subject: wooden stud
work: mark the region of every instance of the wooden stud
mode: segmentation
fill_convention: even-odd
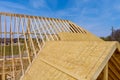
[[[38,44],[37,44],[39,48],[40,51],[41,49],[41,47],[37,36],[36,32],[34,28],[33,22],[32,22],[30,18],[31,26],[31,27],[34,33],[36,40]],[[33,43],[33,42],[32,41],[32,43]],[[34,48],[35,50],[35,47]]]
[[[43,33],[44,31],[45,36],[47,39],[48,42],[49,40],[48,35],[47,35],[45,31],[46,31],[45,27],[44,26],[40,20],[39,16],[37,19],[38,19],[39,25],[41,26]]]
[[[45,44],[45,41],[43,37],[40,29],[37,23],[35,18],[33,17],[35,24],[36,28],[37,26],[37,31],[35,32],[39,31],[38,32],[42,40],[43,44]]]
[[[103,71],[103,80],[108,80],[108,63],[107,63]]]
[[[24,70],[23,60],[22,57],[23,59],[22,54],[20,44],[19,38],[20,40],[19,35],[19,33],[20,21],[18,25],[18,19],[17,17],[15,21],[16,25],[15,26],[17,31],[17,35],[18,45],[19,53],[21,66],[22,70],[21,69],[22,73],[23,76],[25,71]]]
[[[22,18],[20,16],[20,19],[22,27],[22,33],[23,31],[25,45],[29,59],[27,60],[29,60],[29,64],[31,64],[31,59],[29,51],[28,46],[26,39],[24,28],[23,26],[24,26]]]
[[[5,74],[5,60],[6,62],[5,57],[6,59],[5,53],[6,47],[5,49],[6,43],[5,45],[6,41],[6,24],[7,24],[6,20],[6,16],[4,16],[4,33],[5,31],[3,38],[4,36],[4,45],[3,58],[3,73],[2,80],[5,80],[6,79]]]
[[[10,19],[10,34],[11,44],[10,42],[11,46],[11,50],[12,60],[12,66],[13,74],[12,72],[13,78],[13,80],[15,80],[15,66],[14,59],[13,46],[13,40],[12,27],[13,27],[12,24],[12,20],[13,20],[11,16]]]

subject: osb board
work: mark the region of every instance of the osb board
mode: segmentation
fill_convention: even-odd
[[[72,41],[70,40],[75,41],[103,41],[103,40],[89,33],[88,32],[83,34],[84,33],[72,33],[62,32],[57,35],[60,37],[60,40],[67,41]]]
[[[27,72],[22,79],[23,80],[93,80],[97,78],[99,74],[102,70],[112,55],[114,50],[116,49],[116,42],[99,42],[79,41],[73,42],[75,41],[49,41],[51,42],[47,42],[46,45],[41,52],[33,62],[31,66],[30,67]]]
[[[77,79],[73,78],[74,77],[67,74],[62,71],[61,71],[50,65],[44,62],[38,57],[34,60],[34,61],[27,73],[20,79],[23,80],[75,80]]]
[[[107,62],[110,58],[114,51],[116,47],[116,43],[114,42],[83,42],[75,41],[77,42],[72,41],[64,42],[66,41],[61,41],[59,42],[48,42],[45,47],[40,54],[39,58],[45,62],[63,71],[68,74],[73,76],[77,79],[81,80],[82,79],[88,79],[86,80],[96,79],[99,74],[102,70]]]

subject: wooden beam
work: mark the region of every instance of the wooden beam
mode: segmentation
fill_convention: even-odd
[[[34,17],[32,16],[30,15],[21,14],[9,13],[4,12],[0,12],[0,15],[7,16],[17,17],[20,18],[18,17],[25,18],[25,17],[28,18],[33,18]],[[43,17],[38,16],[34,16],[35,17],[34,18],[38,19],[37,18],[37,17],[41,18],[52,19],[56,20],[56,18]],[[59,19],[59,20],[68,21],[68,20]]]
[[[119,80],[120,80],[120,76],[118,71],[110,61],[109,63],[109,68],[113,71],[114,75],[116,75]]]
[[[118,80],[117,76],[115,75],[114,74],[111,68],[109,66],[109,76],[113,77],[112,78],[112,79],[117,80]]]
[[[103,71],[103,80],[108,80],[108,63],[107,63]]]
[[[120,66],[118,62],[116,61],[114,57],[111,57],[110,62],[115,65],[113,66],[116,67],[117,70],[120,71]]]

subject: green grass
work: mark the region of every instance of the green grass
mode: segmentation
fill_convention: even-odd
[[[4,47],[5,49],[5,55],[7,56],[12,55],[12,49],[10,45],[5,46],[1,46],[0,44],[0,55],[3,55],[4,51]],[[19,54],[19,49],[18,45],[14,45],[13,48],[13,54],[15,55]],[[23,48],[23,45],[20,46],[22,51]]]

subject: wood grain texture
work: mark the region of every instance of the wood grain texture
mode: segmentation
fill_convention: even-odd
[[[40,70],[35,72],[37,74],[34,75],[34,71],[38,65],[40,61],[43,61],[43,63],[47,63],[48,65],[53,67],[61,72],[65,72],[63,73],[66,74],[70,77],[71,76],[76,79],[79,80],[96,80],[100,73],[103,69],[110,58],[112,55],[114,53],[110,51],[114,51],[116,47],[116,42],[95,42],[81,41],[83,42],[77,41],[49,41],[51,42],[47,42],[45,47],[43,49],[39,55],[33,63],[33,64],[26,74],[30,74],[30,72],[32,76],[30,77],[34,76],[39,76],[37,75],[38,73],[40,75],[44,74],[40,72]],[[35,80],[42,80],[42,76],[41,77]],[[47,75],[46,77],[52,77],[48,75]],[[66,80],[66,78],[63,78],[63,80]],[[40,69],[42,66],[39,66]],[[60,80],[62,79],[57,79]],[[23,79],[24,80],[24,76]]]

